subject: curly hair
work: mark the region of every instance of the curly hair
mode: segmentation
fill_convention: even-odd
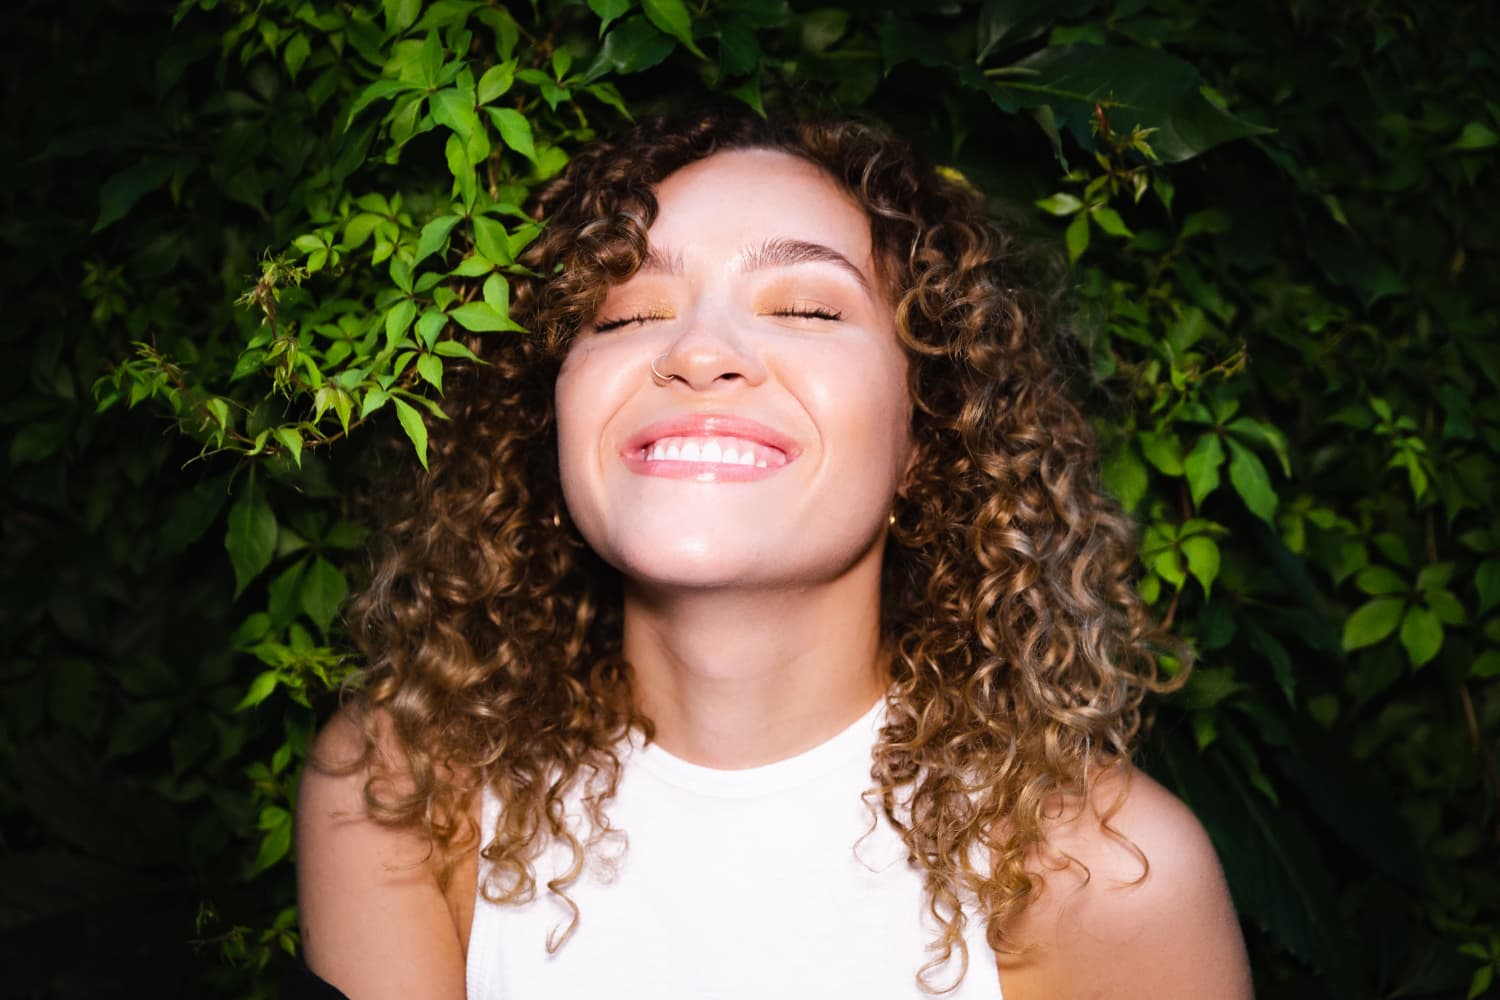
[[[609,824],[605,812],[621,773],[617,749],[633,727],[651,739],[652,725],[633,705],[630,666],[621,658],[621,580],[579,538],[562,503],[551,388],[571,338],[593,318],[609,288],[641,267],[657,205],[653,189],[673,171],[725,149],[770,149],[800,157],[824,169],[868,215],[876,261],[908,362],[914,457],[897,505],[883,566],[882,631],[891,659],[886,719],[875,747],[867,802],[894,826],[921,872],[940,934],[917,980],[964,950],[965,900],[984,915],[990,947],[1013,951],[1008,928],[1041,888],[1033,868],[1059,801],[1086,801],[1095,776],[1131,755],[1146,692],[1165,688],[1156,653],[1170,644],[1133,589],[1135,526],[1100,487],[1095,440],[1052,356],[1059,330],[1051,297],[1038,289],[1013,238],[989,220],[982,201],[962,180],[929,167],[902,141],[855,122],[769,122],[749,115],[717,114],[686,122],[654,119],[585,149],[539,193],[533,210],[546,228],[522,260],[537,277],[517,281],[512,314],[531,334],[470,341],[488,364],[467,367],[450,380],[447,421],[431,427],[430,473],[418,478],[352,616],[368,664],[359,699],[369,759],[383,733],[404,751],[400,763],[373,765],[365,800],[377,821],[421,829],[442,858],[481,842],[492,872],[483,892],[498,902],[524,902],[537,894],[534,862],[548,841],[571,847],[572,868],[545,886],[578,912],[566,892]],[[497,828],[480,838],[468,810],[485,784],[503,804]],[[565,801],[577,791],[593,831],[583,838],[567,821]],[[1100,815],[1106,828],[1124,793]]]

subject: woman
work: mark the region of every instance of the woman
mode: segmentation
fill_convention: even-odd
[[[1113,997],[1246,997],[1251,990],[1237,925],[1212,848],[1188,810],[1128,763],[1143,694],[1159,686],[1152,649],[1162,642],[1130,586],[1131,524],[1100,491],[1093,439],[1047,356],[1047,315],[973,193],[921,165],[904,145],[857,124],[779,124],[719,115],[689,124],[653,122],[582,152],[537,204],[549,226],[526,260],[541,279],[518,290],[514,311],[532,335],[474,343],[487,358],[450,389],[451,424],[434,430],[433,462],[354,616],[370,666],[359,699],[323,732],[302,787],[297,858],[308,965],[350,997],[797,996]]]

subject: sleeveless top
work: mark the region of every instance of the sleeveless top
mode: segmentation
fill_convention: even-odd
[[[858,997],[862,1000],[914,1000],[926,996],[915,975],[931,958],[937,925],[927,908],[921,872],[907,861],[907,850],[883,816],[876,822],[861,796],[870,785],[871,752],[885,714],[883,700],[858,721],[820,746],[783,761],[743,770],[718,770],[688,763],[634,736],[620,752],[623,766],[616,796],[604,809],[618,836],[585,853],[585,869],[565,891],[579,906],[578,924],[562,946],[549,955],[547,941],[565,931],[572,917],[566,903],[545,888],[549,879],[568,870],[572,852],[554,844],[536,861],[536,895],[529,903],[502,906],[477,896],[467,956],[468,1000],[547,1000],[606,997],[616,1000],[790,1000],[801,997]],[[965,905],[968,970],[949,1000],[1001,1000],[998,969],[974,905]],[[927,972],[927,982],[938,990],[951,985],[963,965],[957,947],[947,964]],[[483,804],[484,830],[493,831],[500,805],[487,790]],[[587,839],[576,796],[568,809],[576,836]],[[480,886],[489,871],[481,858]]]

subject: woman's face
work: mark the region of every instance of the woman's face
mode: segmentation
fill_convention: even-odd
[[[659,213],[648,234],[649,259],[636,275],[611,290],[596,320],[573,343],[555,383],[561,475],[568,510],[591,547],[630,579],[655,585],[699,587],[807,586],[836,578],[883,546],[888,513],[910,455],[906,359],[895,337],[891,306],[874,268],[869,223],[863,211],[817,165],[768,149],[718,153],[669,175],[658,188]]]

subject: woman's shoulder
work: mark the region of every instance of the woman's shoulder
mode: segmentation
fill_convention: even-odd
[[[402,760],[385,718],[372,716],[375,739],[367,756],[367,737],[351,711],[336,714],[316,738],[299,789],[296,824],[298,894],[304,954],[310,969],[351,997],[368,998],[421,996],[458,999],[464,996],[464,948],[472,902],[476,861],[468,851],[443,885],[439,877],[438,851],[421,832],[384,824],[372,817],[365,791],[375,767]],[[388,772],[399,776],[399,765]]]
[[[1251,996],[1250,977],[1241,934],[1219,861],[1204,829],[1186,805],[1144,773],[1123,764],[1106,772],[1092,785],[1089,802],[1062,803],[1048,822],[1046,847],[1036,858],[1032,869],[1041,879],[1041,892],[1016,921],[1011,931],[1021,953],[998,957],[1006,1000],[1064,996],[1100,996],[1114,1000],[1216,997],[1234,1000]]]

